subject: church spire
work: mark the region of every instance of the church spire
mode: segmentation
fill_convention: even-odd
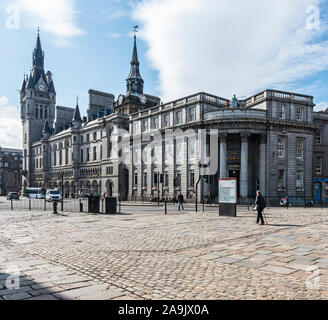
[[[79,108],[78,101],[78,96],[77,98],[76,105],[76,109],[73,116],[73,122],[77,122],[82,123],[82,121]]]
[[[26,77],[24,73],[24,78],[21,90],[21,93],[24,93],[25,92],[26,82]]]
[[[40,37],[40,30],[38,27],[38,33],[37,37],[36,44],[33,54],[33,67],[42,70],[44,70],[44,53],[42,50],[41,42]]]
[[[135,26],[134,29],[135,34],[134,37],[134,45],[131,63],[130,73],[126,81],[127,81],[127,94],[139,94],[143,94],[143,88],[144,82],[140,74],[138,55],[137,49],[136,34],[139,26]]]

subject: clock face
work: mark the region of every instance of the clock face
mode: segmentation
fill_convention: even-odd
[[[38,88],[39,88],[40,91],[45,91],[45,86],[43,84],[39,84]]]
[[[146,104],[147,100],[146,95],[145,97],[144,95],[140,97],[140,102],[144,104]]]

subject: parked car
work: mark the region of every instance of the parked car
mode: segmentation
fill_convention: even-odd
[[[290,196],[286,197],[285,197],[280,200],[280,206],[283,207],[302,207],[306,206],[307,207],[313,207],[314,205],[314,201],[312,200],[306,200],[302,197]]]
[[[19,194],[16,192],[10,192],[7,196],[7,200],[19,200]]]
[[[62,201],[62,195],[60,191],[56,190],[48,190],[46,194],[46,200],[47,202]]]

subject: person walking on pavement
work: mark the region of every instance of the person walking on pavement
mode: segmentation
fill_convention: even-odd
[[[261,191],[257,191],[257,195],[256,197],[255,204],[253,205],[257,206],[257,223],[258,225],[261,220],[261,225],[264,225],[263,211],[266,207],[266,203],[264,198],[261,193]]]
[[[178,197],[178,201],[179,211],[181,211],[181,207],[183,211],[184,209],[184,198],[182,194],[180,192],[180,195]]]

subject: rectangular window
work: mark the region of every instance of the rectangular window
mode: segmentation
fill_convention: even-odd
[[[93,160],[96,161],[97,159],[97,149],[98,148],[94,147],[93,152]]]
[[[188,110],[188,122],[191,122],[196,120],[195,116],[196,114],[196,108],[194,107],[190,107]]]
[[[40,110],[40,119],[43,119],[43,108],[41,105]]]
[[[316,134],[316,143],[317,145],[321,145],[322,143],[322,137],[323,135],[321,130],[319,131],[317,131]]]
[[[181,172],[179,169],[176,173],[175,184],[176,187],[181,187]]]
[[[145,172],[143,178],[143,187],[146,188],[147,186],[147,172]]]
[[[170,115],[171,114],[167,113],[163,115],[162,118],[162,126],[165,128],[170,126]]]
[[[182,122],[182,111],[176,111],[175,114],[175,125],[181,124]]]
[[[303,107],[297,107],[296,110],[296,118],[298,121],[302,121],[304,118],[304,111]]]
[[[158,173],[154,173],[154,184],[152,185],[156,186],[157,186],[157,185],[159,182],[159,174]]]
[[[81,150],[81,163],[85,162],[84,161],[84,152],[85,151]]]
[[[87,143],[91,142],[90,141],[90,136],[91,135],[87,134]]]
[[[93,140],[96,141],[97,139],[97,132],[94,132],[93,135]]]
[[[286,138],[281,136],[279,136],[278,139],[278,157],[280,158],[284,158],[286,153]]]
[[[83,145],[84,141],[84,137],[82,135],[81,137],[81,145]]]
[[[279,119],[286,119],[286,107],[284,106],[278,106],[278,115],[277,115]]]
[[[133,134],[137,134],[138,132],[138,122],[134,122],[133,125]]]
[[[303,171],[297,171],[296,174],[296,190],[299,191],[304,191],[304,175]]]
[[[194,187],[195,185],[195,174],[194,170],[190,170],[189,177],[189,187]]]
[[[322,175],[323,169],[323,157],[317,157],[316,162],[316,175],[318,176]]]
[[[195,138],[189,138],[188,141],[188,155],[189,159],[195,157],[195,142],[196,144]]]
[[[87,162],[91,161],[90,160],[90,151],[88,147],[87,152]]]
[[[302,160],[304,157],[304,153],[305,139],[303,138],[296,138],[296,155],[297,159],[298,159]]]
[[[54,146],[54,155],[53,153],[54,157],[54,166],[58,165],[57,164],[56,161],[57,163],[56,159],[57,161],[57,153],[56,146]]]
[[[167,172],[165,172],[165,187],[168,187],[169,185],[169,173]]]
[[[138,173],[135,173],[134,176],[134,186],[138,186]]]
[[[285,170],[278,170],[278,189],[283,189],[281,190],[285,189]]]
[[[159,127],[159,117],[157,116],[155,117],[153,117],[152,120],[152,129],[158,129]]]
[[[147,132],[148,130],[148,119],[144,120],[142,122],[142,132]]]

